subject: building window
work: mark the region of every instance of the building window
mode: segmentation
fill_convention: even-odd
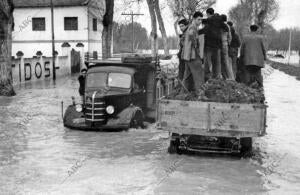
[[[45,18],[32,18],[32,30],[35,31],[45,31]]]
[[[78,17],[65,17],[64,20],[64,30],[78,30]]]
[[[93,31],[97,31],[97,18],[93,18]]]

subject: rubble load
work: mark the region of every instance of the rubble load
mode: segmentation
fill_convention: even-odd
[[[250,103],[248,104],[257,103],[264,103],[265,99],[263,88],[259,88],[256,83],[250,86],[245,85],[245,84],[234,81],[217,79],[209,79],[206,83],[202,85],[201,89],[199,89],[197,94],[194,92],[188,92],[179,84],[170,95],[165,98],[170,99],[176,100],[193,101],[216,102],[229,103]]]

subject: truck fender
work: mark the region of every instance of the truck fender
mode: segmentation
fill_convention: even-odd
[[[144,115],[142,109],[138,107],[134,106],[131,106],[121,111],[118,115],[119,120],[122,121],[123,124],[128,124],[130,127],[130,124],[134,118],[135,117],[140,117],[140,120],[143,120],[144,119]]]

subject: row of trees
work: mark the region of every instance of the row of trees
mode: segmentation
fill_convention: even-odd
[[[132,38],[132,29],[131,24],[124,24],[114,23],[113,32],[113,52],[116,53],[127,53],[131,52]],[[141,26],[141,24],[134,22],[133,25],[134,34],[135,34],[133,42],[134,44],[134,48],[135,50],[140,49],[150,49],[150,41],[147,32],[147,30]]]
[[[261,31],[262,35],[263,34],[270,29],[271,22],[275,20],[277,18],[279,10],[279,5],[277,0],[239,0],[238,4],[230,10],[229,14],[230,20],[231,20],[236,24],[236,28],[239,34],[242,35],[248,32],[248,27],[252,24],[256,24],[260,27]]]
[[[239,34],[243,37],[243,35],[248,33],[249,29],[247,28],[252,24],[257,24],[261,29],[260,33],[264,35],[266,39],[266,44],[269,50],[284,51],[288,50],[289,44],[290,33],[292,34],[291,39],[291,50],[300,50],[300,29],[289,29],[275,30],[271,24],[278,16],[279,9],[279,5],[277,0],[239,0],[238,4],[230,10],[229,15],[230,19],[235,23],[235,27]]]
[[[269,47],[267,47],[271,50],[280,51],[287,51],[289,47],[289,42],[290,36],[291,34],[291,50],[293,50],[300,51],[300,29],[286,29],[288,28],[277,31],[275,29],[269,36]]]
[[[132,39],[132,29],[131,24],[124,24],[114,23],[113,28],[113,53],[130,53],[131,51]],[[134,35],[134,49],[137,50],[147,50],[151,49],[151,38],[148,34],[146,29],[139,23],[134,22],[133,24],[135,37]],[[178,41],[179,41],[177,36],[168,36],[167,39],[167,47],[170,49],[178,49]],[[157,41],[158,43],[157,48],[160,49],[164,49],[164,45],[163,38],[158,36]]]

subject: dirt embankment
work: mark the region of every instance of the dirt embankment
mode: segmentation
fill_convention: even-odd
[[[290,65],[285,65],[287,64],[271,61],[269,61],[270,66],[283,72],[289,75],[294,76],[298,79],[296,80],[300,80],[300,67],[298,67]]]
[[[181,87],[176,88],[173,93],[168,96],[167,99],[172,99],[190,101],[201,101],[212,102],[235,103],[264,103],[265,99],[263,88],[259,88],[256,82],[252,86],[247,86],[244,84],[233,81],[229,81],[214,79],[210,79],[203,85],[199,91],[200,96],[194,93],[195,92],[189,93],[185,92]]]

